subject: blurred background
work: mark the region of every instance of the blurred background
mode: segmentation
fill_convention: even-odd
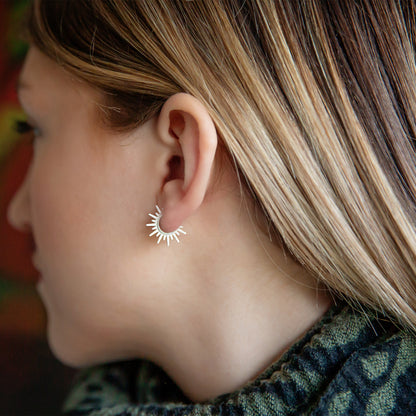
[[[6,214],[8,204],[23,178],[31,158],[31,148],[30,141],[19,136],[13,129],[17,120],[25,120],[19,107],[15,91],[16,82],[27,46],[19,37],[20,22],[29,0],[0,0],[0,416],[29,415],[58,415],[60,407],[73,377],[73,371],[59,363],[50,353],[45,337],[45,315],[43,307],[37,295],[35,287],[37,273],[31,265],[30,257],[32,252],[30,235],[15,232],[7,223]]]

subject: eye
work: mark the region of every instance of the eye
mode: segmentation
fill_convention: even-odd
[[[39,129],[34,127],[26,121],[21,120],[17,120],[15,123],[14,129],[17,133],[22,134],[24,134],[32,132],[34,137],[38,137],[40,135],[40,131]]]

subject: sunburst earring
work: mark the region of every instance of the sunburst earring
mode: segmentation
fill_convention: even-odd
[[[147,214],[152,218],[151,223],[145,225],[151,227],[152,227],[152,232],[148,235],[151,236],[155,235],[158,238],[157,243],[158,245],[162,239],[167,242],[167,246],[169,246],[171,240],[172,242],[174,238],[179,244],[179,237],[180,233],[186,235],[186,231],[183,231],[183,227],[181,226],[174,231],[170,232],[166,232],[161,229],[160,224],[160,220],[162,217],[162,212],[157,204],[156,207],[156,214]]]

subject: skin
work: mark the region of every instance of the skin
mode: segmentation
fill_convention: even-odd
[[[22,69],[19,97],[29,121],[36,129],[34,156],[26,178],[10,204],[8,218],[15,228],[33,233],[36,247],[33,259],[41,275],[37,288],[47,310],[49,344],[56,357],[68,365],[80,367],[121,359],[140,358],[149,359],[162,366],[192,400],[200,401],[237,389],[252,379],[275,360],[322,316],[331,303],[325,292],[317,290],[314,279],[277,245],[273,245],[252,219],[255,208],[241,196],[237,178],[231,166],[217,162],[218,140],[214,124],[204,106],[191,95],[178,94],[168,98],[159,115],[127,134],[116,133],[103,126],[98,117],[97,103],[101,100],[100,94],[68,73],[32,46]],[[168,247],[149,235],[149,213],[155,212],[155,203],[163,208],[162,229],[173,232],[181,223],[188,234]],[[180,160],[176,165],[169,162],[173,159]]]

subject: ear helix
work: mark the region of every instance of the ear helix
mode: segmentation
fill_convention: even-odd
[[[181,234],[186,234],[182,226],[179,227],[175,230],[171,232],[166,232],[161,229],[160,224],[160,220],[162,217],[162,212],[158,205],[156,205],[156,214],[147,214],[152,218],[151,223],[145,225],[152,228],[152,232],[148,235],[150,236],[154,235],[158,238],[157,245],[162,240],[167,242],[167,246],[169,247],[170,243],[174,238],[179,244],[179,240],[178,236]]]

